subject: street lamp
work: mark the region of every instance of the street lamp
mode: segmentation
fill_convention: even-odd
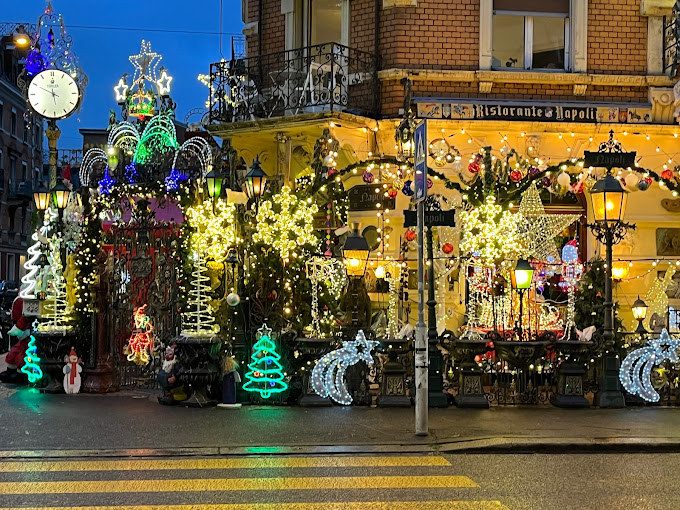
[[[262,169],[260,165],[259,158],[256,157],[251,166],[251,169],[245,177],[245,190],[249,199],[254,200],[257,205],[258,201],[264,191],[267,179],[267,174]]]
[[[638,322],[638,326],[636,330],[635,329],[635,334],[643,335],[647,333],[646,329],[644,327],[643,322],[646,317],[647,313],[648,307],[644,301],[638,296],[636,300],[632,306],[632,312],[634,317]]]
[[[70,193],[70,191],[62,182],[58,182],[50,191],[54,205],[60,211],[64,210],[67,206]]]
[[[38,189],[34,191],[33,196],[37,211],[45,211],[49,204],[50,193],[48,189],[41,183]]]
[[[370,248],[367,241],[359,232],[359,224],[354,222],[352,234],[346,240],[343,249],[343,255],[347,274],[350,279],[352,287],[352,299],[353,303],[352,316],[352,326],[358,326],[358,286],[365,273],[370,252]]]
[[[520,298],[519,319],[517,323],[517,332],[519,340],[522,340],[523,334],[522,328],[523,310],[523,297],[526,290],[530,288],[532,283],[534,270],[530,263],[525,259],[519,259],[514,267],[510,272],[512,288],[518,291]]]
[[[618,374],[620,363],[613,349],[615,342],[614,323],[612,258],[613,245],[619,243],[625,236],[629,228],[634,230],[635,226],[623,222],[627,199],[627,193],[619,181],[611,175],[611,168],[607,166],[607,174],[593,185],[590,194],[590,199],[593,211],[594,223],[589,225],[596,239],[605,246],[605,282],[603,343],[605,350],[602,360],[600,390],[596,395],[596,404],[600,407],[624,407],[625,403],[618,378]],[[601,152],[595,153],[603,155],[622,154],[619,152]]]
[[[218,197],[221,195],[224,178],[222,174],[213,169],[211,169],[209,173],[206,174],[205,178],[207,191],[210,198]]]

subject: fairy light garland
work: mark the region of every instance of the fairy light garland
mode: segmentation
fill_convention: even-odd
[[[191,252],[200,253],[207,259],[220,263],[225,260],[230,248],[240,245],[243,241],[238,232],[236,220],[236,208],[235,204],[218,200],[214,202],[207,200],[184,209],[190,231],[187,241],[187,247]]]

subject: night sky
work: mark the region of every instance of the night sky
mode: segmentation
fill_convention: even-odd
[[[80,148],[83,144],[78,128],[105,128],[108,122],[109,110],[114,109],[120,119],[120,109],[115,100],[113,89],[123,73],[133,74],[133,67],[127,56],[139,53],[142,39],[151,41],[153,51],[163,55],[162,63],[173,78],[171,95],[177,104],[177,119],[183,122],[187,113],[194,108],[203,107],[209,90],[196,79],[199,73],[208,74],[210,63],[221,60],[219,49],[219,22],[220,0],[181,1],[177,0],[120,0],[113,2],[98,0],[54,0],[52,4],[56,13],[62,13],[67,31],[73,38],[73,50],[79,57],[81,66],[89,78],[81,110],[57,124],[62,131],[58,148]],[[0,22],[26,22],[35,24],[47,5],[44,0],[2,1]],[[230,56],[230,36],[240,34],[243,25],[241,21],[241,2],[237,0],[223,0],[223,53],[227,60]],[[200,116],[191,117],[188,122],[199,122]],[[107,29],[92,29],[79,27],[107,27]],[[203,32],[199,33],[179,33],[171,31]]]

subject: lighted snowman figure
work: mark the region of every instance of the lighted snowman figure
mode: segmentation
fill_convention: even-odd
[[[578,244],[576,240],[570,240],[564,247],[562,251],[562,273],[560,286],[568,295],[568,302],[566,315],[564,340],[571,340],[572,332],[575,327],[574,316],[575,318],[575,293],[576,287],[583,273],[583,266],[580,261],[578,255]]]
[[[80,364],[81,361],[77,355],[73,347],[67,359],[67,363],[63,368],[64,377],[63,386],[66,394],[76,394],[80,392],[81,384],[81,377],[82,367]]]

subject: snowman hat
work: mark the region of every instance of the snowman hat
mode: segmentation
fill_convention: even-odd
[[[69,359],[71,357],[77,357],[77,354],[74,348],[75,347],[72,347],[69,355]]]

